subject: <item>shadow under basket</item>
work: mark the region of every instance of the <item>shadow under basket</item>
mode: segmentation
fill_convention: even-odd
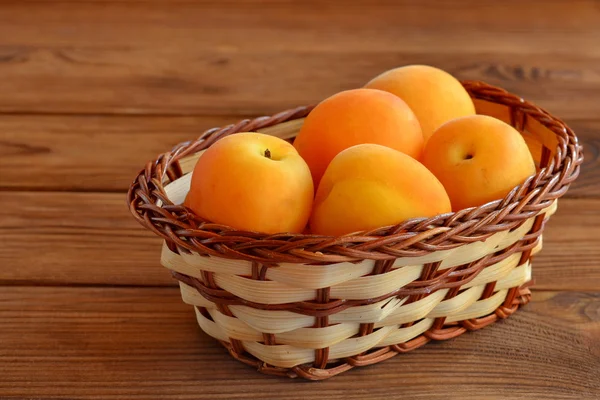
[[[418,219],[356,235],[337,237],[297,234],[267,235],[243,231],[201,220],[181,205],[189,189],[191,172],[202,151],[224,136],[244,131],[257,131],[292,140],[312,107],[302,107],[206,131],[195,141],[183,143],[146,165],[133,182],[128,194],[129,209],[141,224],[165,240],[161,260],[179,282],[184,303],[194,306],[199,327],[226,347],[232,356],[264,373],[315,380],[325,379],[356,367],[370,365],[419,347],[432,340],[450,339],[508,317],[530,300],[531,258],[542,248],[542,232],[546,221],[556,210],[557,202],[578,175],[583,158],[577,137],[563,122],[541,109],[503,90],[481,82],[469,81],[462,83],[474,100],[478,113],[490,115],[509,123],[523,134],[537,164],[537,174],[513,190],[503,199],[478,207],[425,219]]]

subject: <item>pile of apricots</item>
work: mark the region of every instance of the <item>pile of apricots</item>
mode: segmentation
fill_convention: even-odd
[[[423,65],[411,65],[390,70],[376,77],[361,88],[340,92],[322,101],[308,115],[293,143],[265,134],[246,132],[228,136],[218,141],[204,152],[195,166],[185,205],[203,219],[240,230],[267,233],[307,233],[336,236],[366,231],[397,224],[411,218],[428,217],[481,205],[501,198],[536,172],[535,164],[526,142],[518,131],[501,120],[477,114],[472,100],[459,81],[443,70]]]

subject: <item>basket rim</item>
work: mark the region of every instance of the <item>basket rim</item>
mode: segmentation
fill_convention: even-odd
[[[411,219],[398,224],[336,237],[311,234],[297,234],[289,233],[271,234],[237,230],[231,227],[203,220],[183,205],[173,205],[165,191],[165,185],[182,176],[178,160],[207,148],[222,137],[244,131],[252,131],[305,117],[315,106],[301,106],[272,115],[242,120],[237,123],[204,131],[196,140],[181,143],[146,164],[130,185],[127,195],[129,210],[138,222],[162,238],[175,249],[213,256],[270,264],[285,262],[313,264],[362,261],[366,259],[379,260],[421,256],[435,251],[450,250],[465,244],[483,240],[500,231],[514,229],[562,196],[577,177],[583,160],[583,152],[576,135],[566,124],[543,109],[501,88],[479,81],[462,81],[463,85],[472,98],[509,106],[512,126],[524,127],[528,118],[533,118],[555,134],[558,142],[552,158],[549,148],[543,147],[541,164],[538,172],[516,187],[504,198],[479,206],[426,218]]]

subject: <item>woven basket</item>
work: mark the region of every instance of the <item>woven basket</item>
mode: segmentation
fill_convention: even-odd
[[[242,131],[257,131],[288,139],[294,137],[312,107],[300,107],[268,117],[263,117],[205,131],[197,141],[183,143],[147,164],[130,187],[128,199],[131,212],[140,223],[165,240],[162,252],[162,262],[179,282],[184,302],[194,306],[198,323],[207,334],[219,340],[235,358],[265,373],[316,380],[328,378],[358,366],[373,364],[419,347],[432,340],[445,340],[482,327],[509,316],[530,299],[531,257],[541,249],[544,224],[556,209],[558,197],[562,196],[579,173],[583,157],[577,137],[563,122],[541,109],[503,90],[484,83],[468,81],[463,83],[475,101],[478,113],[491,115],[511,124],[524,135],[538,166],[538,173],[500,200],[478,207],[425,219],[418,219],[352,236],[334,237],[300,234],[269,235],[243,231],[201,220],[181,205],[190,185],[191,172],[201,152],[223,136]]]

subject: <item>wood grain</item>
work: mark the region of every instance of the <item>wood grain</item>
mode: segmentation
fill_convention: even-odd
[[[135,176],[147,162],[181,142],[195,139],[206,129],[235,122],[242,117],[167,117],[40,116],[7,115],[0,118],[0,187],[16,189],[96,191],[126,191]]]
[[[591,121],[576,121],[568,124],[575,131],[584,147],[584,162],[581,168],[580,176],[570,188],[567,197],[592,197],[596,198],[600,197],[600,121]]]
[[[0,118],[0,188],[17,190],[126,191],[135,175],[147,162],[181,142],[194,139],[206,129],[237,122],[242,116],[188,117],[76,116],[39,116],[7,115]],[[585,146],[585,160],[581,174],[567,193],[567,197],[600,197],[600,163],[599,159],[600,143],[600,119],[567,121]]]
[[[95,285],[176,285],[167,270],[159,265],[160,240],[137,224],[129,214],[124,194],[19,192],[0,192],[0,261],[0,283],[10,284]],[[551,219],[544,237],[544,249],[534,261],[534,274],[538,288],[558,290],[600,290],[600,270],[597,263],[600,256],[600,199],[564,199],[559,201],[558,212]]]
[[[175,285],[168,272],[159,264],[160,254],[160,239],[144,229],[130,216],[124,194],[80,193],[62,193],[0,192],[0,266],[0,284],[22,284],[26,283],[62,285],[73,284],[85,285],[96,284],[125,285]]]
[[[21,398],[140,399],[149,397],[167,399],[230,399],[255,398],[287,400],[320,396],[327,399],[390,399],[401,392],[403,398],[457,399],[470,398],[475,392],[478,398],[493,399],[591,399],[600,395],[600,383],[597,372],[600,367],[600,293],[569,293],[535,292],[534,302],[510,318],[484,329],[447,342],[432,344],[373,366],[354,370],[328,381],[311,383],[265,376],[234,360],[210,338],[200,332],[190,307],[182,303],[177,288],[50,288],[10,287],[0,291],[0,344],[0,395]]]
[[[233,4],[218,1],[165,3],[157,2],[58,2],[49,8],[45,2],[3,4],[0,8],[0,112],[159,114],[268,114],[300,104],[316,102],[340,90],[361,86],[376,74],[395,66],[414,63],[432,64],[448,70],[461,78],[485,80],[516,92],[564,118],[585,118],[596,113],[600,95],[600,10],[593,0],[537,2],[482,2],[470,0],[452,4],[431,0],[425,3],[380,1],[376,2],[268,2],[246,1]]]

